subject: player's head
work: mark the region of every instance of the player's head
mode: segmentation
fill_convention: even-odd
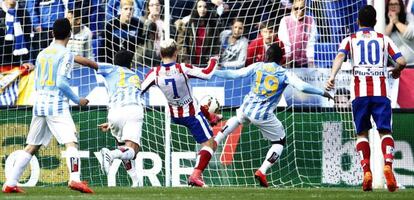
[[[265,62],[274,62],[278,64],[280,64],[280,62],[282,59],[283,52],[281,48],[280,48],[278,44],[275,43],[271,45],[266,52]]]
[[[177,44],[175,40],[168,38],[169,39],[162,40],[160,43],[160,54],[162,58],[171,58],[175,59],[177,55],[178,52],[177,48]]]
[[[65,40],[70,38],[71,34],[71,25],[68,19],[66,18],[60,18],[55,21],[53,25],[53,34],[55,39],[58,40]]]
[[[376,23],[376,11],[374,7],[370,5],[366,5],[361,8],[358,13],[358,23],[360,27],[374,27]]]
[[[134,55],[133,53],[127,50],[119,50],[115,55],[114,60],[114,64],[120,66],[128,68],[131,68],[131,65]]]

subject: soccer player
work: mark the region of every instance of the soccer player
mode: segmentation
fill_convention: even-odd
[[[215,69],[219,59],[215,57],[211,57],[206,68],[201,68],[195,67],[189,64],[177,63],[176,62],[178,52],[176,42],[172,39],[168,39],[160,42],[161,48],[160,53],[162,60],[161,65],[152,69],[148,74],[142,84],[142,93],[146,92],[153,85],[159,87],[167,99],[171,113],[172,121],[177,124],[185,126],[189,129],[197,143],[201,144],[202,147],[198,154],[195,168],[188,180],[188,185],[199,187],[204,187],[206,186],[202,178],[202,173],[207,166],[216,148],[212,135],[213,135],[211,128],[193,96],[190,88],[188,79],[191,78],[210,79]]]
[[[86,193],[93,193],[86,182],[80,181],[80,161],[77,144],[76,128],[70,113],[68,98],[78,105],[83,106],[87,105],[89,101],[84,98],[80,98],[69,88],[69,81],[74,60],[74,56],[66,47],[71,34],[71,25],[67,18],[55,20],[53,27],[53,33],[55,40],[50,46],[40,52],[37,58],[35,66],[35,86],[36,98],[33,107],[33,115],[28,135],[26,141],[27,145],[23,151],[19,151],[13,168],[9,177],[3,185],[2,192],[7,193],[20,193],[25,192],[17,186],[17,182],[34,154],[40,149],[41,145],[47,145],[53,134],[59,143],[66,145],[66,160],[70,176],[68,185],[71,189]]]
[[[326,85],[327,90],[333,89],[335,84],[335,77],[347,55],[349,56],[353,66],[353,80],[351,83],[351,96],[354,121],[357,135],[356,148],[362,158],[361,164],[364,172],[364,177],[362,187],[364,191],[372,191],[372,176],[370,168],[370,146],[368,140],[368,132],[372,127],[370,117],[372,116],[381,137],[381,143],[384,160],[385,160],[384,173],[388,190],[392,192],[397,189],[397,184],[392,169],[394,145],[394,140],[391,134],[391,119],[392,111],[389,96],[387,76],[387,61],[389,56],[396,62],[396,66],[392,70],[392,78],[398,78],[406,63],[399,50],[389,37],[374,31],[373,27],[376,25],[376,10],[371,6],[364,6],[359,10],[358,17],[358,24],[360,29],[343,40],[339,48],[338,53],[334,61],[332,71],[329,79]]]
[[[97,63],[82,57],[76,57],[75,61],[82,65],[96,69],[98,74],[101,74],[105,79],[108,92],[110,96],[108,106],[108,122],[100,125],[101,130],[105,132],[110,130],[112,134],[117,140],[118,148],[112,151],[106,148],[101,148],[102,160],[102,171],[108,173],[114,159],[121,159],[125,167],[133,182],[132,187],[138,187],[138,178],[136,172],[134,160],[139,150],[144,116],[144,111],[140,95],[140,82],[139,77],[130,69],[134,54],[126,50],[121,50],[115,54],[114,65],[105,63]]]
[[[329,93],[325,92],[321,89],[315,88],[309,84],[304,82],[294,74],[289,72],[280,65],[284,51],[275,43],[267,49],[264,62],[259,62],[249,65],[248,67],[237,70],[217,70],[214,75],[221,78],[232,79],[251,76],[254,77],[251,87],[251,91],[246,95],[240,108],[236,111],[237,115],[229,119],[221,130],[214,139],[218,144],[241,124],[246,122],[250,122],[259,128],[266,139],[270,140],[272,144],[261,167],[255,173],[255,178],[259,181],[261,186],[268,187],[266,176],[266,172],[270,167],[276,163],[280,156],[286,143],[285,132],[282,124],[277,118],[274,112],[284,90],[289,84],[301,91],[307,93],[320,95],[328,98],[332,98]]]

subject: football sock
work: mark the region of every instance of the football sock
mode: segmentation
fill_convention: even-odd
[[[14,165],[10,174],[10,177],[6,180],[5,184],[8,186],[16,186],[18,181],[24,170],[30,161],[32,157],[33,156],[25,151],[21,150],[16,155],[16,159]]]
[[[358,138],[356,142],[356,149],[359,154],[361,158],[361,165],[363,169],[364,174],[365,173],[370,171],[370,147],[369,142],[367,138]]]
[[[135,160],[122,160],[124,166],[133,183],[133,187],[135,184],[136,186],[138,182],[138,178],[135,166]]]
[[[73,181],[80,182],[80,164],[81,166],[78,149],[74,147],[68,147],[66,150],[66,160],[70,176],[69,179],[69,181]]]
[[[199,152],[196,160],[196,164],[194,170],[193,175],[198,176],[202,175],[201,174],[207,166],[214,152],[210,147],[206,146],[204,146]]]
[[[214,139],[217,143],[218,145],[224,139],[233,131],[237,128],[240,124],[236,116],[234,116],[227,121],[225,126],[221,129],[215,137]]]
[[[115,159],[128,160],[133,160],[136,154],[133,148],[125,146],[121,146],[117,148],[119,149],[112,150],[111,153],[112,157]]]
[[[269,150],[268,151],[266,157],[264,161],[259,169],[263,174],[266,174],[266,172],[270,167],[274,165],[279,158],[283,150],[283,145],[279,144],[273,144]]]
[[[393,156],[394,148],[394,140],[392,136],[388,134],[388,135],[383,136],[381,140],[381,145],[384,158],[385,165],[387,165],[392,166],[394,155]]]

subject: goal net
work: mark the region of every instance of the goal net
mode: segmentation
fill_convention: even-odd
[[[26,10],[22,19],[29,18],[29,25],[21,22],[22,26],[30,26],[26,44],[30,51],[26,56],[13,56],[19,65],[23,60],[33,62],[37,52],[48,45],[52,40],[46,20],[51,20],[70,14],[76,26],[69,47],[73,52],[100,62],[113,62],[113,53],[121,49],[127,49],[135,53],[133,68],[142,80],[151,67],[160,64],[158,40],[168,37],[176,39],[180,46],[179,60],[203,67],[207,57],[216,55],[225,56],[229,65],[225,66],[221,59],[221,66],[231,68],[244,67],[247,60],[260,61],[260,49],[250,54],[242,44],[227,40],[232,33],[232,24],[235,19],[241,21],[243,29],[242,38],[250,43],[258,37],[264,37],[261,27],[267,27],[283,42],[283,38],[292,39],[291,44],[285,44],[286,66],[305,81],[322,88],[329,75],[331,66],[340,40],[357,29],[356,20],[358,9],[367,2],[360,0],[349,0],[333,1],[327,0],[305,1],[303,5],[287,0],[278,1],[240,0],[224,0],[225,5],[216,5],[207,0],[207,18],[198,19],[196,1],[188,0],[154,1],[131,0],[135,19],[124,21],[119,1],[87,0],[72,4],[64,1],[45,1],[39,4],[28,1],[19,2],[19,9]],[[278,187],[300,187],[334,185],[360,185],[361,175],[357,155],[354,149],[352,118],[350,113],[349,92],[350,72],[345,69],[339,73],[334,102],[301,93],[287,87],[276,112],[286,131],[287,143],[280,160],[268,171],[267,178],[270,185]],[[152,88],[144,97],[146,108],[140,151],[135,162],[139,186],[184,186],[195,163],[196,152],[200,149],[186,128],[171,123],[165,99],[159,90]],[[90,106],[82,108],[71,106],[72,115],[79,133],[79,145],[82,161],[82,178],[95,186],[131,186],[133,182],[120,161],[115,161],[108,177],[100,171],[100,156],[99,151],[102,147],[117,148],[113,137],[98,130],[97,125],[106,122],[108,97],[103,79],[92,70],[81,66],[75,66],[72,73],[71,87],[80,96],[90,99]],[[258,187],[253,174],[261,165],[271,145],[254,125],[243,124],[221,144],[203,174],[208,186],[245,186]],[[6,86],[0,95],[0,129],[1,149],[0,182],[4,182],[8,171],[13,165],[13,152],[23,148],[32,116],[31,105],[32,99],[33,74],[24,74]],[[226,80],[214,77],[210,80],[191,80],[192,90],[198,99],[210,94],[219,100],[224,120],[213,128],[216,134],[224,124],[226,120],[233,116],[251,87],[251,77],[233,80]],[[19,182],[25,186],[43,185],[65,185],[68,175],[65,160],[60,152],[66,149],[53,140],[48,147],[40,149]],[[14,43],[6,42],[1,47],[1,86],[9,82],[6,78],[15,64],[6,58],[6,53],[13,54]],[[295,30],[295,20],[288,17],[302,11],[306,18],[304,28]],[[147,19],[151,10],[160,9],[161,20],[151,24]],[[242,52],[246,55],[242,61],[237,60],[238,48],[245,48]],[[282,26],[281,21],[285,22],[287,32],[277,35]],[[48,8],[52,14],[44,14]],[[310,39],[313,29],[316,34]],[[200,35],[205,36],[200,44]],[[300,57],[293,57],[300,54],[305,54]],[[165,12],[168,5],[170,12]]]

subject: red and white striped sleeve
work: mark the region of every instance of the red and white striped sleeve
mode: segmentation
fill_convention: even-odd
[[[155,85],[156,75],[155,70],[153,69],[151,69],[147,74],[144,80],[141,85],[141,89],[142,93],[144,93],[153,85]]]
[[[338,52],[342,52],[343,53],[346,55],[348,55],[350,51],[350,47],[351,37],[345,37],[347,38],[343,39],[339,47]]]
[[[388,53],[392,58],[395,62],[399,57],[403,56],[402,55],[400,51],[393,41],[387,36],[385,36],[384,40],[385,38],[386,48]]]
[[[208,66],[205,68],[199,68],[188,64],[182,65],[181,64],[183,72],[184,73],[186,74],[191,78],[210,79],[212,75],[213,75],[218,63],[218,59],[215,57],[211,57],[209,61]]]

